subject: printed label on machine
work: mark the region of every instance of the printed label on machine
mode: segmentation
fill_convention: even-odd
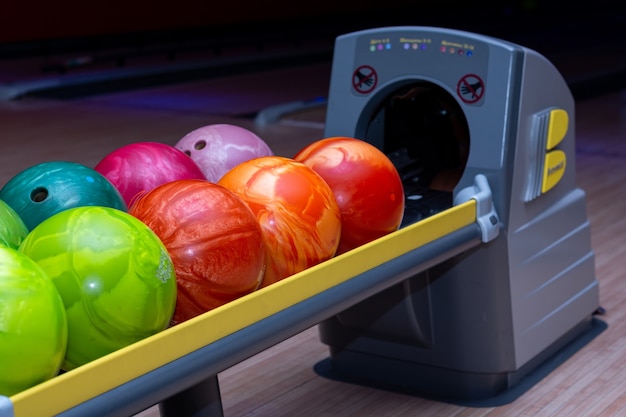
[[[457,85],[457,93],[459,97],[464,103],[469,104],[474,104],[480,101],[484,94],[485,88],[484,82],[478,75],[472,74],[467,74],[462,77],[459,81]]]
[[[375,89],[377,85],[378,81],[378,77],[377,73],[374,68],[368,65],[361,65],[354,71],[352,79],[352,83],[355,90],[361,94],[365,94],[369,93]]]

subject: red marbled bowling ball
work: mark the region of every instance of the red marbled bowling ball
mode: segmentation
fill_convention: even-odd
[[[261,230],[255,216],[247,205],[234,193],[223,187],[205,180],[177,180],[158,186],[139,197],[129,209],[130,213],[149,226],[162,241],[171,256],[176,274],[178,296],[172,324],[180,323],[256,290],[262,281],[265,268],[265,249]]]
[[[330,186],[340,207],[342,220],[342,234],[337,254],[343,253],[354,248],[397,230],[401,223],[404,215],[405,202],[403,185],[400,175],[390,159],[380,150],[370,143],[352,137],[333,137],[319,140],[305,147],[293,158],[308,166],[320,175]]]
[[[216,182],[229,170],[240,163],[258,157],[274,155],[272,151],[265,141],[251,131],[239,126],[228,124],[213,124],[198,128],[190,132],[178,141],[175,147],[191,157],[203,171],[209,181]]]
[[[205,179],[203,172],[195,162],[181,151],[170,145],[164,143],[147,141],[125,145],[114,150],[108,154],[95,166],[95,170],[104,175],[119,191],[129,207],[133,200],[140,194],[150,190],[157,186],[171,181],[183,179]]]
[[[331,189],[325,181],[309,167],[292,159],[278,156],[267,156],[243,162],[226,173],[218,183],[233,191],[245,201],[256,215],[262,229],[268,256],[268,265],[263,286],[269,285],[328,259],[335,255],[341,231],[340,211]]]

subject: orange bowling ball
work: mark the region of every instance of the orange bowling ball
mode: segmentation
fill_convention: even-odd
[[[337,254],[343,253],[397,230],[402,222],[405,206],[404,190],[401,178],[392,161],[380,150],[370,143],[352,137],[332,137],[315,141],[297,153],[294,159],[303,163],[319,174],[330,186],[340,207],[342,222],[342,235]]]
[[[328,259],[334,256],[340,239],[341,223],[339,207],[328,184],[316,173],[305,165],[292,159],[279,156],[266,156],[243,162],[230,170],[217,182],[238,195],[247,203],[255,214],[262,229],[268,258],[266,275],[262,286],[269,285]]]
[[[252,211],[237,195],[223,187],[205,180],[189,179],[174,181],[158,186],[137,199],[129,209],[130,213],[149,226],[162,241],[171,256],[175,271],[178,291],[176,307],[171,324],[175,325],[254,291],[260,286],[265,269],[265,248],[261,229]]]

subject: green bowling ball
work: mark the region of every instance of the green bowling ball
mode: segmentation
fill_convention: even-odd
[[[17,249],[28,233],[28,230],[25,224],[21,218],[7,203],[0,199],[0,246],[11,247],[9,248]]]
[[[65,210],[46,219],[32,230],[21,245],[19,250],[30,257],[44,269],[52,280],[62,297],[66,311],[69,331],[67,352],[63,366],[63,370],[70,370],[152,335],[168,327],[175,308],[176,296],[176,277],[171,259],[161,240],[144,223],[126,212],[108,207],[84,206]]]
[[[81,206],[105,206],[127,211],[127,206],[122,196],[115,186],[105,177],[93,169],[78,163],[66,161],[51,161],[34,165],[23,170],[9,180],[0,190],[0,198],[13,208],[22,219],[29,231],[42,221],[54,214],[66,209]]]
[[[45,381],[57,375],[60,369],[65,356],[68,332],[65,309],[61,298],[54,284],[39,265],[16,249],[0,246],[0,395],[9,396]]]

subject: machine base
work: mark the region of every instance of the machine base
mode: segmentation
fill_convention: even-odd
[[[334,352],[331,347],[331,357],[316,364],[314,370],[318,375],[332,380],[400,393],[468,407],[492,407],[511,403],[540,381],[601,333],[609,326],[594,316],[580,324],[542,355],[516,371],[490,374],[471,373],[429,366],[424,364],[412,363],[382,356],[350,351]]]

